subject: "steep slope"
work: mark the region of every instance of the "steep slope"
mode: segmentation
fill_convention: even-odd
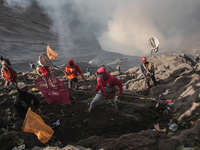
[[[81,29],[85,32],[91,36],[84,37],[79,35],[79,31],[76,27],[77,22],[71,25],[71,34],[74,36],[71,39],[71,35],[68,35],[68,39],[65,39],[65,45],[61,44],[60,40],[60,36],[52,29],[53,22],[48,18],[47,14],[44,13],[40,7],[35,4],[25,10],[18,8],[13,9],[6,6],[3,0],[0,0],[0,7],[1,11],[0,18],[0,41],[1,47],[0,52],[2,56],[9,58],[13,65],[16,70],[23,71],[30,70],[29,64],[31,61],[36,64],[40,55],[46,52],[46,46],[48,45],[58,53],[60,54],[57,59],[53,61],[57,65],[61,65],[67,63],[69,58],[72,57],[77,62],[94,62],[91,64],[100,66],[102,63],[107,65],[117,59],[123,59],[127,60],[118,63],[127,66],[124,64],[130,64],[134,65],[138,61],[134,61],[139,57],[132,57],[123,55],[118,53],[114,53],[103,51],[100,46],[97,40],[93,34],[89,29]],[[62,34],[68,34],[69,30]],[[115,65],[111,65],[111,67],[116,67]]]
[[[41,11],[35,4],[35,6],[30,8],[26,11],[24,12],[20,12],[20,10],[13,10],[9,8],[4,6],[4,1],[2,0],[0,2],[1,15],[0,13],[0,33],[1,41],[0,39],[1,49],[1,55],[5,57],[9,58],[13,65],[13,66],[19,70],[24,68],[28,69],[30,61],[34,61],[38,59],[38,57],[45,49],[47,44],[58,46],[57,42],[57,38],[56,36],[52,34],[51,29],[50,31],[51,22]]]
[[[193,70],[193,61],[185,55],[175,55],[157,56],[153,61],[156,67],[156,76],[159,83],[157,87],[153,87],[149,90],[140,89],[140,86],[144,86],[143,78],[139,74],[139,70],[137,80],[129,73],[117,75],[117,73],[113,72],[124,84],[124,95],[118,97],[117,102],[119,106],[118,112],[111,107],[108,101],[102,100],[90,114],[86,111],[93,96],[90,91],[94,89],[96,85],[96,79],[95,75],[88,77],[85,82],[79,81],[80,91],[70,91],[70,99],[73,106],[53,104],[48,104],[41,93],[35,89],[33,82],[37,75],[30,73],[22,73],[18,72],[18,81],[22,81],[27,83],[31,92],[37,95],[44,106],[42,110],[45,117],[43,117],[46,124],[50,125],[60,119],[61,124],[52,129],[55,131],[53,138],[46,144],[41,144],[37,139],[35,135],[30,133],[23,133],[21,129],[23,122],[20,118],[13,120],[10,116],[14,113],[13,100],[17,93],[14,87],[5,88],[1,87],[0,102],[1,125],[0,142],[1,149],[10,149],[21,144],[25,144],[27,149],[31,149],[36,146],[43,147],[50,145],[63,147],[70,144],[76,146],[80,145],[86,148],[97,149],[132,149],[151,150],[156,149],[171,150],[175,150],[182,147],[199,147],[200,140],[199,133],[199,125],[200,111],[198,108],[200,105],[199,89],[200,89],[199,83],[200,81],[198,68]],[[178,129],[175,133],[168,130],[167,134],[160,133],[154,130],[154,124],[160,124],[160,128],[167,127],[170,119],[174,119],[178,125]],[[65,83],[67,83],[66,79],[61,71],[54,70],[53,74]],[[137,89],[130,89],[130,84],[138,81],[142,84],[134,85]],[[173,104],[169,105],[164,100],[172,100]],[[162,69],[161,65],[165,65],[166,69]],[[163,76],[163,73],[171,75]],[[0,80],[2,86],[4,80]],[[135,68],[130,68],[130,70],[135,70]]]

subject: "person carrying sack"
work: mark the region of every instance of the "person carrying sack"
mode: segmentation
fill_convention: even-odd
[[[97,92],[98,92],[90,104],[90,108],[89,106],[88,111],[90,114],[91,112],[94,107],[95,103],[99,101],[105,97],[106,99],[110,99],[111,103],[112,107],[117,110],[118,108],[117,104],[116,103],[116,95],[115,97],[116,91],[116,87],[114,86],[118,86],[120,91],[120,95],[124,94],[123,93],[123,91],[122,82],[120,80],[106,72],[105,68],[103,67],[102,67],[97,70],[97,85],[94,91]]]
[[[13,85],[12,84],[17,82],[17,74],[12,68],[12,67],[7,64],[6,61],[3,61],[2,64],[1,75],[2,77],[5,81],[4,87],[6,87],[9,83],[9,85]]]
[[[65,69],[65,75],[67,76],[68,80],[68,85],[69,89],[72,89],[72,82],[76,83],[75,84],[75,89],[78,90],[78,83],[77,76],[78,78],[78,73],[80,74],[83,80],[84,80],[84,77],[78,65],[76,64],[75,63],[73,59],[71,57],[68,61],[68,64]]]
[[[151,64],[147,61],[146,57],[142,57],[141,60],[143,64],[140,66],[141,71],[145,79],[147,86],[148,90],[150,87],[150,80],[152,79],[154,83],[155,86],[157,86],[157,83],[155,78],[154,67],[153,65],[149,66]]]

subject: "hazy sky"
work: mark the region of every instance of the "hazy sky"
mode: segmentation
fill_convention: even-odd
[[[85,38],[95,35],[103,49],[108,51],[117,52],[130,55],[136,55],[140,56],[144,54],[148,54],[150,52],[150,48],[148,45],[148,40],[152,35],[159,39],[160,43],[159,47],[161,51],[171,51],[180,49],[197,48],[196,44],[200,36],[200,0],[5,0],[4,1],[6,5],[11,7],[20,6],[25,9],[31,5],[33,1],[37,2],[39,6],[40,6],[53,22],[52,30],[59,35],[61,43],[70,44],[70,39],[76,38],[78,36]],[[76,25],[75,27],[72,27],[72,23]]]

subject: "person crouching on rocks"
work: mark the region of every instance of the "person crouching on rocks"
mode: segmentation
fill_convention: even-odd
[[[145,79],[147,86],[147,88],[150,88],[150,80],[152,79],[154,83],[155,86],[157,86],[157,83],[155,77],[154,67],[152,64],[149,68],[149,63],[146,58],[147,57],[142,57],[141,60],[143,64],[140,66],[141,70],[142,73]],[[150,71],[149,69],[150,67]]]
[[[24,82],[20,82],[17,84],[17,88],[18,94],[15,100],[14,101],[14,105],[17,115],[24,120],[29,107],[31,107],[31,111],[32,110],[39,114],[40,116],[42,112],[40,108],[39,107],[40,103],[36,96],[28,92],[27,87],[27,86]]]
[[[120,95],[124,94],[123,93],[123,91],[122,82],[120,80],[113,76],[107,73],[104,67],[102,67],[97,70],[97,85],[94,91],[97,92],[98,92],[93,99],[90,104],[90,107],[88,109],[89,114],[94,107],[95,103],[99,101],[105,97],[106,99],[110,99],[111,103],[112,107],[117,110],[118,108],[117,104],[116,103],[116,97],[115,95],[116,91],[116,87],[114,86],[118,86],[120,91]]]
[[[7,64],[6,61],[3,61],[2,64],[1,75],[2,77],[5,81],[4,87],[6,87],[9,83],[9,85],[13,85],[12,84],[17,82],[17,74],[12,68],[12,67]]]

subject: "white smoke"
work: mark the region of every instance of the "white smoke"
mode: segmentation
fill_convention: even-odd
[[[18,11],[21,12],[28,7],[30,7],[33,1],[34,0],[5,0],[4,3],[4,5],[9,7],[16,8],[14,9]]]
[[[78,38],[90,38],[94,35],[98,40],[102,48],[103,49],[108,51],[117,52],[130,55],[137,55],[139,56],[149,54],[150,48],[147,43],[149,38],[153,36],[157,37],[160,42],[160,48],[163,50],[175,50],[178,48],[190,47],[192,40],[196,41],[199,36],[200,16],[199,18],[200,8],[200,1],[198,0],[144,0],[70,0],[4,0],[5,4],[10,7],[19,7],[23,8],[30,7],[31,3],[36,2],[40,6],[53,22],[52,30],[59,35],[61,45],[65,44],[69,46],[72,45],[71,40]]]

